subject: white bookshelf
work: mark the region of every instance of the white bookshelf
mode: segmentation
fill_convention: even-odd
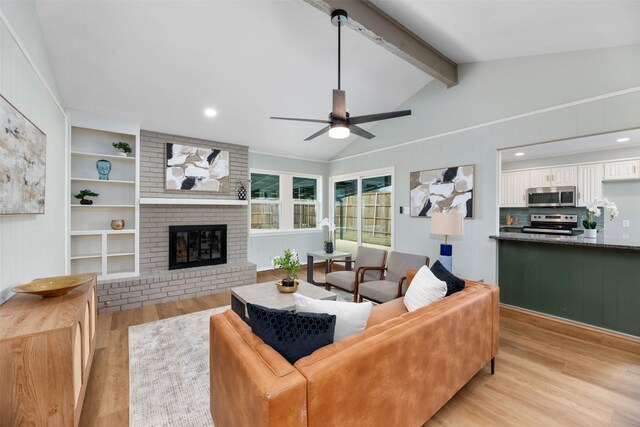
[[[139,192],[137,178],[139,174],[139,163],[135,156],[139,151],[139,129],[129,126],[122,126],[104,121],[104,127],[101,120],[88,120],[82,115],[75,117],[72,113],[69,172],[69,186],[71,197],[69,216],[69,273],[74,274],[96,272],[101,280],[138,276],[139,219],[139,208],[136,202]],[[108,180],[100,180],[96,166],[96,162],[101,159],[108,160],[112,165]],[[73,196],[83,189],[88,189],[100,195],[89,199],[93,200],[93,205],[83,205]],[[126,157],[118,155],[111,143],[120,141],[128,143],[134,151]],[[125,230],[111,230],[112,219],[125,219]]]

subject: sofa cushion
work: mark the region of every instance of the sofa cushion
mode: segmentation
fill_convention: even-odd
[[[334,286],[344,289],[348,291],[353,292],[355,285],[355,271],[338,271],[334,272],[326,273],[326,282]]]
[[[292,364],[302,357],[312,353],[318,349],[333,342],[336,320],[336,315],[309,313],[294,313],[289,311],[273,309],[253,304],[246,304],[249,316],[249,324],[253,332],[280,354]]]
[[[447,292],[447,287],[446,283],[435,276],[427,266],[423,266],[414,277],[409,288],[405,294],[404,303],[409,311],[413,311],[430,304],[444,297]]]
[[[367,322],[367,329],[373,326],[383,323],[388,320],[394,318],[401,316],[403,314],[408,312],[403,301],[403,297],[391,300],[385,303],[374,306]]]
[[[359,287],[358,294],[363,297],[374,301],[383,303],[397,298],[398,282],[394,282],[385,280],[377,280],[360,284]],[[406,290],[406,285],[403,285],[403,291]]]
[[[448,296],[461,290],[465,288],[465,281],[455,276],[440,263],[440,261],[436,261],[431,268],[431,270],[436,277],[441,280],[445,282],[447,286],[447,292],[445,296]]]
[[[293,296],[295,303],[297,312],[316,313],[326,313],[336,316],[336,322],[333,342],[337,342],[349,336],[357,334],[364,330],[372,308],[372,302],[359,303],[340,301],[318,300],[294,292]]]

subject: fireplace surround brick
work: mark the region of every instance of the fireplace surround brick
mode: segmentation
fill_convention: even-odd
[[[99,312],[109,312],[141,307],[147,305],[196,297],[223,291],[233,287],[256,282],[256,265],[247,261],[248,229],[248,206],[200,205],[140,205],[140,277],[99,281],[97,293]],[[168,198],[237,200],[238,181],[248,179],[248,147],[237,145],[184,137],[142,130],[140,140],[140,198]],[[204,193],[181,191],[164,191],[164,181],[165,147],[168,142],[203,147],[208,147],[229,151],[230,184],[219,193]],[[169,225],[197,225],[202,224],[227,224],[227,264],[168,271]]]

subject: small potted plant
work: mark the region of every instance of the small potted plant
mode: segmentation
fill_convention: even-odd
[[[73,197],[80,200],[80,204],[85,205],[91,205],[93,204],[93,200],[85,199],[85,197],[95,197],[99,196],[99,194],[87,189],[83,189]]]
[[[618,209],[614,202],[609,202],[606,198],[601,200],[595,198],[587,207],[587,219],[583,219],[584,233],[584,238],[597,238],[596,221],[593,219],[600,216],[601,212],[600,208],[605,208],[609,210],[610,220],[612,220],[618,216]]]
[[[118,141],[120,142],[113,142],[112,145],[116,150],[122,151],[117,154],[121,156],[125,157],[132,152],[132,148],[131,147],[128,143],[122,142]]]
[[[272,259],[272,265],[274,269],[281,268],[286,272],[286,277],[281,282],[277,282],[276,285],[279,291],[285,293],[291,293],[296,291],[298,287],[297,274],[298,270],[300,267],[299,255],[294,249],[285,249],[283,256],[278,256]]]
[[[336,227],[334,223],[327,218],[323,218],[317,225],[322,228],[327,227],[327,233],[326,238],[324,241],[324,248],[325,252],[329,254],[333,253],[334,249],[334,245],[333,240]]]

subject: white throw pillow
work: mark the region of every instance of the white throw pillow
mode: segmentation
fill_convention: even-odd
[[[405,295],[404,303],[408,311],[413,311],[430,304],[444,297],[447,292],[447,287],[446,282],[438,279],[427,266],[423,266],[416,274],[411,283]]]
[[[361,332],[365,329],[369,316],[373,306],[371,302],[366,302],[360,303],[339,301],[321,300],[313,299],[297,293],[293,294],[297,312],[318,313],[325,313],[336,316],[336,323],[334,335],[334,343],[339,341],[349,336],[357,334]]]

